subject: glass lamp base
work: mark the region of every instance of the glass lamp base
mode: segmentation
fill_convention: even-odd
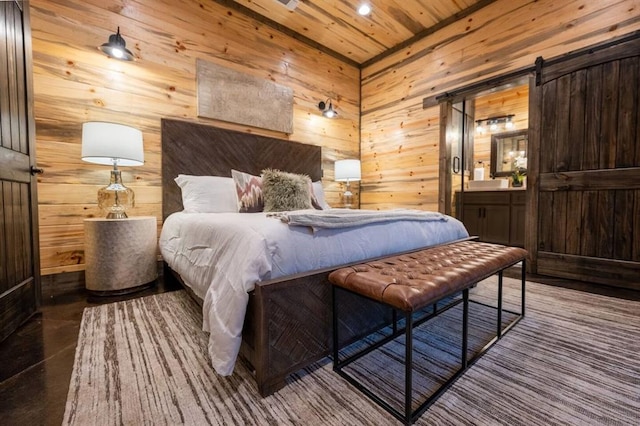
[[[108,219],[122,219],[127,218],[126,210],[133,208],[135,204],[135,198],[133,190],[124,186],[121,181],[120,170],[111,170],[111,181],[109,185],[98,190],[98,206]]]
[[[347,190],[344,193],[344,208],[350,209],[352,205],[352,201],[353,195],[347,186]]]
[[[109,219],[123,219],[128,218],[127,214],[123,211],[111,211],[107,214],[106,218]]]

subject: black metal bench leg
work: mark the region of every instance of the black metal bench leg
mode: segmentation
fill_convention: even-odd
[[[334,370],[337,370],[339,365],[338,330],[338,314],[337,291],[336,286],[332,286],[332,308],[333,346],[333,366]]]
[[[469,299],[469,290],[464,288],[463,293],[463,317],[462,342],[461,365],[461,369],[463,370],[467,368],[468,336],[468,321]]]
[[[498,297],[497,304],[498,302],[497,311],[497,336],[499,339],[502,335],[502,315],[503,293],[503,269],[498,274]]]
[[[405,312],[406,323],[405,334],[405,413],[405,422],[408,426],[413,423],[412,408],[412,362],[413,344],[412,335],[413,325],[412,312]]]
[[[522,259],[521,281],[521,314],[524,318],[525,314],[525,294],[526,272],[526,260]]]

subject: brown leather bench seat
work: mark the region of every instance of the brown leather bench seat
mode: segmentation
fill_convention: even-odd
[[[403,255],[389,257],[381,260],[338,269],[329,275],[329,280],[333,284],[404,311],[415,311],[471,286],[524,259],[527,252],[520,248],[470,241],[464,241],[435,247]]]
[[[329,275],[329,280],[333,285],[333,356],[334,370],[379,405],[406,424],[411,424],[476,360],[522,318],[525,312],[525,287],[526,251],[518,248],[467,240],[429,248],[406,254],[389,257],[336,270]],[[460,368],[416,409],[412,408],[413,389],[412,364],[414,313],[433,304],[433,311],[414,323],[418,325],[461,303],[463,304]],[[340,360],[339,336],[340,326],[337,297],[339,288],[376,301],[393,308],[393,333],[364,350]],[[344,370],[349,364],[404,333],[405,335],[405,379],[404,406],[401,412]],[[469,360],[467,355],[469,318],[469,302],[484,304],[469,299],[469,289],[481,281],[498,273],[496,336]],[[517,316],[508,327],[503,327],[502,314],[503,271],[521,261],[521,312],[505,311]],[[397,330],[396,310],[404,312],[404,329]],[[462,298],[456,296],[443,308],[436,308],[436,303],[462,292]]]

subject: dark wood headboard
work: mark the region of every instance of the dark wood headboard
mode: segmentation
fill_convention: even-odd
[[[180,174],[220,176],[231,176],[231,168],[257,175],[265,168],[272,168],[294,173],[307,174],[314,182],[322,178],[322,165],[321,147],[219,128],[203,124],[169,119],[161,119],[162,157],[163,220],[171,213],[182,210],[181,192],[174,179]]]

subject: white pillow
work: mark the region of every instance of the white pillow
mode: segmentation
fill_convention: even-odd
[[[316,199],[318,203],[324,210],[332,208],[326,203],[322,183],[321,181],[317,181],[312,183],[313,191]]]
[[[234,180],[230,177],[210,176],[201,176],[181,175],[174,179],[181,189],[184,211],[188,213],[211,213],[238,212],[238,206]]]

